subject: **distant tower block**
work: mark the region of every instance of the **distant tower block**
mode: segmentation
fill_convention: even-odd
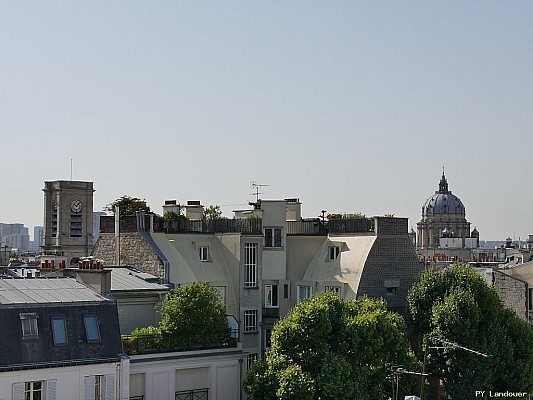
[[[45,255],[54,255],[66,257],[74,264],[80,257],[86,257],[91,254],[93,243],[93,182],[73,181],[52,181],[45,182],[44,193],[44,226],[42,252]]]

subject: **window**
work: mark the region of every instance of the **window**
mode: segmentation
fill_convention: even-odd
[[[288,284],[284,284],[284,298],[287,299],[289,298],[289,286]]]
[[[101,341],[98,323],[97,317],[93,315],[85,315],[84,317],[84,321],[87,340],[90,343],[96,343]]]
[[[340,247],[338,246],[330,246],[329,249],[329,260],[336,260],[338,257],[340,253]]]
[[[244,243],[244,287],[257,287],[257,243]]]
[[[335,294],[340,295],[340,287],[338,286],[325,286],[324,292],[325,290],[325,292],[329,291],[333,291]]]
[[[67,339],[66,322],[64,316],[53,316],[52,319],[52,328],[54,345],[56,346],[63,345],[67,345]]]
[[[244,313],[244,332],[253,332],[257,330],[257,310],[245,310]]]
[[[219,291],[220,299],[221,304],[225,306],[226,302],[226,287],[224,286],[215,286],[214,288],[218,290]]]
[[[258,359],[258,354],[256,353],[252,353],[247,355],[246,366],[247,366],[247,370],[249,370],[254,362]]]
[[[265,349],[269,349],[271,347],[271,343],[272,329],[268,328],[266,328],[265,331]]]
[[[200,248],[199,246],[199,255],[200,261],[205,262],[209,261],[209,247],[205,246],[201,246]]]
[[[12,399],[15,400],[56,400],[56,386],[57,380],[53,379],[52,380],[42,381],[33,381],[14,383],[12,389],[13,396]]]
[[[24,393],[24,399],[27,400],[40,400],[44,399],[44,390],[45,382],[43,381],[34,381],[30,382],[25,382]]]
[[[263,245],[267,248],[281,248],[282,246],[282,228],[265,228],[264,235],[265,241],[265,245]]]
[[[115,378],[113,374],[109,374],[107,375],[101,375],[85,376],[84,381],[84,400],[106,400],[115,398]]]
[[[397,288],[395,287],[387,287],[386,290],[386,292],[388,296],[392,296],[397,294]]]
[[[19,317],[21,321],[23,338],[25,339],[30,338],[34,338],[38,337],[38,322],[37,324],[38,314],[36,313],[19,313]]]
[[[312,290],[311,286],[298,286],[298,302],[301,302],[308,299],[308,298],[312,296]]]
[[[265,285],[265,307],[277,307],[279,306],[278,301],[278,285],[272,285],[268,284],[270,285]]]
[[[533,311],[533,290],[531,287],[529,290],[529,311]]]

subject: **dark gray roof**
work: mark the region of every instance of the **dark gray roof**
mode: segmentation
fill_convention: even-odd
[[[27,279],[21,278],[10,278],[0,279],[0,305],[33,304],[86,302],[100,302],[107,301],[107,299],[85,286],[79,283],[74,279],[60,277],[62,278],[31,278]]]

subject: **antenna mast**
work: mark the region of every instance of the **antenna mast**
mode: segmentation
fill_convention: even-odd
[[[261,184],[257,183],[254,181],[253,180],[251,184],[253,191],[254,189],[254,193],[251,194],[256,196],[256,203],[260,202],[259,201],[259,194],[264,194],[258,190],[260,190],[260,187],[265,187],[270,185],[265,184]]]

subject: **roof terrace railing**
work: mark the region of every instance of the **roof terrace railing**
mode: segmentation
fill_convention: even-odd
[[[180,336],[164,334],[135,336],[127,335],[122,335],[123,351],[128,355],[147,354],[169,352],[189,351],[222,348],[231,348],[236,347],[239,339],[239,330],[228,330],[227,332]]]
[[[262,234],[262,219],[237,219],[221,218],[209,220],[205,219],[193,220],[185,219],[154,222],[154,232],[163,233],[192,233],[196,232],[201,233],[230,233],[253,234]]]

